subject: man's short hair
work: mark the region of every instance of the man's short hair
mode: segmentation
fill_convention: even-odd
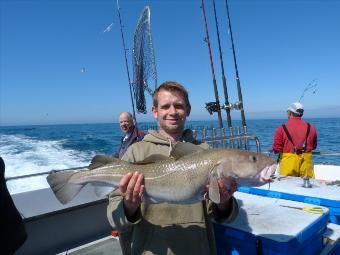
[[[119,115],[119,119],[122,114],[126,114],[130,120],[133,120],[133,115],[129,112],[121,112]]]
[[[153,106],[156,107],[158,106],[158,93],[163,90],[171,92],[176,92],[182,95],[185,101],[187,107],[190,109],[191,107],[187,90],[180,84],[176,82],[172,81],[167,81],[163,83],[162,83],[155,91],[153,95]]]

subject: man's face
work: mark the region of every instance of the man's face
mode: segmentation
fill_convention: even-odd
[[[161,90],[158,94],[158,106],[152,108],[153,116],[157,119],[160,130],[160,132],[164,132],[168,134],[177,134],[183,132],[186,118],[190,113],[190,108],[186,106],[185,100],[182,95],[177,92],[172,92]]]
[[[125,133],[128,133],[131,128],[133,125],[133,121],[127,114],[123,113],[124,114],[121,114],[119,118],[119,122],[121,130]]]
[[[289,111],[287,111],[287,117],[289,120],[291,116],[291,112]]]

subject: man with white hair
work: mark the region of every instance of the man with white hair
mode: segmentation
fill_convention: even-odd
[[[121,129],[124,134],[124,135],[121,139],[121,145],[119,149],[114,155],[114,157],[121,159],[124,154],[130,145],[134,144],[133,143],[141,141],[145,135],[143,131],[140,130],[136,127],[131,113],[127,112],[122,112],[119,116],[119,124]]]
[[[274,137],[274,141],[272,147],[273,152],[280,153],[280,176],[300,176],[306,178],[314,178],[312,150],[316,149],[317,145],[317,135],[315,127],[312,124],[308,123],[301,119],[303,115],[304,111],[303,105],[299,102],[294,102],[287,109],[288,121],[284,124],[279,126],[276,131]]]

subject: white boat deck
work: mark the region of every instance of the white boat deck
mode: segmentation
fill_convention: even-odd
[[[122,255],[122,252],[119,244],[119,240],[118,239],[111,236],[106,237],[89,243],[70,250],[68,250],[58,254],[59,255],[91,255],[95,254],[116,255]]]
[[[288,242],[292,239],[297,237],[312,225],[323,217],[327,220],[326,215],[329,211],[327,207],[318,207],[323,209],[323,214],[316,214],[305,211],[301,209],[310,206],[309,204],[276,198],[265,197],[239,192],[235,192],[234,196],[238,201],[240,208],[240,212],[237,218],[231,223],[225,224],[228,226],[239,230],[245,232],[251,233],[257,236],[263,236],[276,242]],[[305,232],[303,235],[308,235]],[[311,235],[314,233],[307,233]],[[300,210],[296,208],[301,208]]]
[[[315,165],[314,167],[315,179],[319,180],[334,181],[340,181],[340,166],[334,165]]]

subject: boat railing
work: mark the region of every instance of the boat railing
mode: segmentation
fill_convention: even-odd
[[[197,140],[208,143],[212,148],[227,148],[247,150],[252,150],[261,153],[261,145],[260,140],[257,136],[252,134],[248,134],[247,127],[238,127],[223,128],[209,127],[201,125],[193,125],[191,124],[184,127],[193,130],[194,136]],[[144,123],[138,125],[138,129],[139,128],[145,131],[155,130],[159,129],[157,125],[143,124]]]
[[[87,167],[88,166],[84,166],[82,167],[77,167],[65,169],[57,170],[43,171],[45,172],[34,173],[30,174],[22,175],[7,177],[5,178],[7,182],[8,181],[16,180],[20,179],[33,177],[47,175],[51,173],[51,172],[68,171],[78,170],[79,168],[86,169]]]
[[[193,130],[194,136],[195,138],[204,142],[208,143],[210,147],[215,148],[226,148],[235,149],[250,150],[254,150],[259,153],[261,152],[261,146],[260,139],[256,135],[248,134],[244,128],[242,132],[240,127],[237,127],[235,132],[234,128],[230,128],[228,135],[225,128],[204,128],[200,130]]]

